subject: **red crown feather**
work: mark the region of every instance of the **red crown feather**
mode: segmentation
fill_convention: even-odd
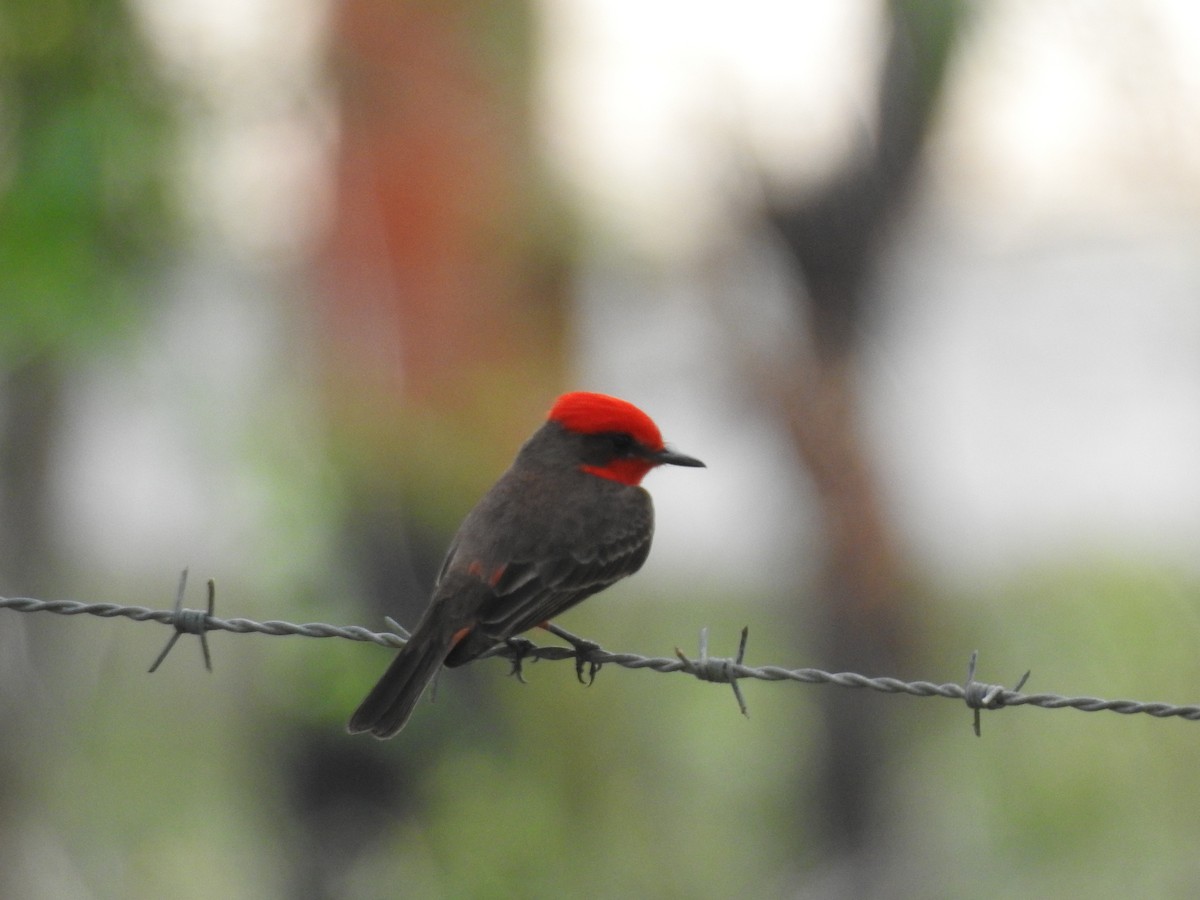
[[[628,433],[640,443],[653,451],[661,451],[664,446],[660,431],[651,418],[643,411],[629,402],[607,395],[589,392],[573,392],[561,396],[550,410],[547,419],[557,422],[565,428],[576,433],[591,434],[610,432]]]

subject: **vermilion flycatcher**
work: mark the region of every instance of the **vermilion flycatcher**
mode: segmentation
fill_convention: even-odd
[[[350,733],[368,731],[380,738],[392,737],[404,727],[424,690],[441,666],[454,667],[471,661],[498,644],[549,620],[642,567],[649,553],[653,531],[653,502],[639,483],[650,470],[662,464],[701,467],[703,462],[665,448],[658,426],[642,411],[628,402],[602,394],[577,392],[559,397],[542,426],[521,448],[514,462],[467,516],[452,542],[440,572],[429,607],[393,662],[350,719]]]

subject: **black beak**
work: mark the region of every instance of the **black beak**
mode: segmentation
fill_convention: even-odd
[[[693,467],[706,467],[704,463],[697,459],[669,449],[666,448],[653,454],[652,458],[656,463],[680,466]]]

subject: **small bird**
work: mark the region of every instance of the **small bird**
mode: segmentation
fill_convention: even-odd
[[[553,405],[544,424],[521,447],[514,462],[465,518],[448,550],[427,609],[407,642],[348,722],[350,733],[369,732],[381,739],[394,736],[405,726],[424,690],[442,665],[453,667],[472,661],[497,645],[549,620],[639,569],[648,557],[653,533],[653,508],[650,495],[639,485],[645,474],[661,464],[702,468],[705,463],[665,447],[659,429],[647,414],[627,401],[599,393],[575,392],[563,395]]]

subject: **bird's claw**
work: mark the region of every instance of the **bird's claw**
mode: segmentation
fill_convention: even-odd
[[[594,682],[595,676],[602,666],[602,661],[596,658],[595,654],[603,651],[598,643],[575,635],[563,629],[551,622],[546,622],[540,627],[570,644],[574,650],[576,673],[579,683],[589,686]],[[585,665],[588,670],[587,680],[583,679]]]
[[[602,668],[602,663],[594,658],[593,654],[601,650],[600,644],[590,640],[573,637],[567,639],[575,651],[575,663],[576,675],[579,683],[589,686],[593,683],[597,672]],[[588,675],[585,681],[584,672],[586,666]]]
[[[504,642],[510,652],[509,657],[511,665],[509,676],[515,676],[521,684],[528,684],[523,675],[523,660],[531,655],[536,646],[532,641],[519,637],[510,637]]]
[[[594,681],[596,674],[602,667],[602,663],[594,660],[586,659],[582,656],[576,656],[576,673],[578,681],[586,686],[590,686]],[[587,666],[587,679],[585,682],[583,674],[585,665]],[[594,649],[599,649],[599,645],[593,645]]]

